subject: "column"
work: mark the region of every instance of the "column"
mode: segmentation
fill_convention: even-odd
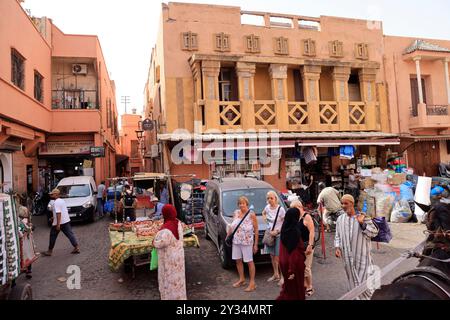
[[[194,85],[194,108],[193,113],[194,117],[194,132],[197,133],[201,133],[197,131],[202,131],[203,129],[202,125],[201,124],[203,119],[202,118],[201,109],[200,111],[199,101],[204,99],[201,95],[202,90],[201,75],[202,70],[201,68],[201,64],[198,60],[195,63],[191,65],[191,69],[193,77]],[[200,125],[195,125],[196,122],[200,122]],[[196,131],[195,132],[196,129],[201,129]]]
[[[220,61],[202,61],[203,87],[204,96],[205,104],[205,126],[206,130],[211,129],[218,129],[220,125],[219,104],[219,90],[218,79],[220,71]]]
[[[377,119],[377,114],[379,111],[377,107],[376,94],[376,79],[377,69],[373,68],[364,68],[359,70],[359,74],[361,97],[365,105],[365,109],[366,117],[365,122],[366,126],[366,130],[380,130],[381,126]]]
[[[280,131],[287,131],[289,122],[288,119],[288,108],[287,77],[287,65],[281,64],[271,64],[269,67],[269,72],[271,80],[272,94],[272,99],[275,100],[276,123],[277,127]]]
[[[422,87],[420,62],[421,58],[419,57],[414,58],[414,59],[416,66],[416,70],[418,87],[419,99],[419,103],[422,104],[424,103]]]
[[[304,90],[304,98],[308,105],[308,121],[310,130],[314,131],[320,129],[320,111],[319,107],[320,99],[320,88],[319,83],[321,71],[321,66],[309,65],[304,65],[302,71],[302,75]]]
[[[241,119],[241,124],[243,129],[246,130],[255,129],[254,104],[254,94],[255,90],[254,85],[254,77],[256,70],[256,66],[254,63],[236,62],[236,72],[238,79],[238,89],[240,105]]]
[[[450,62],[450,58],[446,58],[443,60],[444,66],[445,76],[445,80],[447,91],[448,106],[449,104],[450,106],[450,81],[449,70],[448,63]]]
[[[351,71],[351,67],[339,67],[334,67],[332,76],[333,80],[334,99],[338,102],[338,121],[340,130],[345,131],[350,129],[349,108],[349,99],[348,82],[350,77]]]
[[[426,105],[424,102],[423,91],[423,86],[421,76],[421,69],[420,65],[421,57],[415,57],[413,60],[415,61],[416,67],[417,82],[418,86],[419,100],[419,104],[417,107],[417,111],[418,119],[419,123],[425,123],[427,122],[427,118]]]

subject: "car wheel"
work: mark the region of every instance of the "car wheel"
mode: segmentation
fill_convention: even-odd
[[[208,232],[207,225],[205,222],[204,231],[204,235],[206,240],[211,240],[211,239]]]
[[[221,262],[221,264],[222,268],[226,269],[230,269],[232,266],[232,262],[226,249],[226,246],[224,240],[220,240],[219,243],[219,255]]]
[[[26,283],[24,284],[20,284],[13,287],[9,296],[9,300],[32,300],[32,288],[30,284]]]

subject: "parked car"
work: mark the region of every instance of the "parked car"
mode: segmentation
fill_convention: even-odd
[[[72,221],[87,221],[92,222],[95,220],[97,204],[97,187],[94,178],[90,176],[76,176],[64,178],[58,183],[57,187],[61,193],[61,198],[65,200],[68,210],[69,215]],[[47,208],[48,213],[47,213],[49,220],[53,213],[53,206],[54,200],[51,200]]]
[[[231,249],[227,248],[225,244],[227,225],[231,224],[234,212],[238,207],[237,202],[240,196],[246,196],[249,200],[251,209],[256,213],[259,227],[259,241],[258,246],[260,250],[255,256],[255,262],[270,262],[270,257],[262,253],[263,246],[262,241],[265,230],[267,226],[262,217],[262,212],[267,204],[266,196],[268,191],[275,191],[278,195],[279,204],[287,210],[286,205],[277,191],[269,183],[252,178],[225,178],[218,180],[212,180],[208,181],[205,196],[204,209],[205,225],[204,229],[205,237],[216,245],[220,258],[222,267],[226,269],[234,265],[232,260]]]

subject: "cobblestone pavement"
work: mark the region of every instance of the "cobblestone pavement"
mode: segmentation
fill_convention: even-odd
[[[150,271],[148,266],[139,267],[134,280],[122,270],[115,272],[110,271],[107,261],[110,244],[107,230],[109,217],[90,224],[74,224],[74,231],[80,242],[82,254],[72,256],[70,243],[64,235],[60,234],[52,257],[40,257],[33,267],[33,278],[28,281],[32,284],[34,299],[78,299],[82,300],[103,299],[123,300],[128,299],[159,299],[157,280],[157,272]],[[203,233],[198,231],[201,248],[185,248],[186,263],[187,293],[189,299],[243,299],[272,300],[276,298],[280,289],[276,284],[265,282],[271,275],[271,265],[257,265],[257,290],[252,293],[246,293],[242,289],[235,289],[230,286],[237,277],[236,270],[225,270],[221,269],[217,251],[213,243],[204,239]],[[332,234],[326,234],[327,260],[321,259],[320,245],[316,250],[313,266],[314,285],[317,293],[310,299],[336,299],[346,292],[346,277],[341,262],[334,257],[332,246]],[[393,261],[406,249],[412,248],[424,238],[423,231],[425,226],[414,224],[391,225],[395,239],[388,245],[380,244],[379,250],[374,243],[374,261],[381,268]],[[36,228],[34,236],[38,250],[44,251],[48,244],[49,229],[45,224],[45,217],[34,217]],[[81,269],[81,289],[68,290],[65,279],[69,276],[66,272],[69,265],[78,265]],[[395,271],[383,279],[383,283],[388,283],[396,276],[416,265],[418,260],[411,259],[401,264]]]

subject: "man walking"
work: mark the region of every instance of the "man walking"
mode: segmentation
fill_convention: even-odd
[[[320,193],[317,200],[317,204],[321,203],[324,205],[323,222],[326,228],[326,232],[330,232],[330,216],[337,213],[342,209],[338,191],[332,187],[325,187]]]
[[[60,198],[60,190],[54,189],[50,194],[51,198],[54,200],[53,209],[52,226],[50,232],[50,238],[48,251],[41,253],[46,256],[51,256],[54,247],[58,236],[61,230],[69,240],[74,248],[71,254],[79,254],[80,252],[78,242],[71,228],[70,219],[65,201]]]
[[[100,185],[98,185],[97,190],[97,212],[99,217],[102,218],[104,215],[103,206],[104,208],[104,202],[103,200],[105,196],[105,191],[106,187],[105,185],[105,181],[101,181]]]
[[[343,259],[345,269],[348,280],[349,290],[350,290],[364,283],[372,274],[374,270],[371,254],[371,238],[375,237],[378,233],[378,228],[370,218],[366,218],[364,214],[357,212],[354,207],[354,200],[353,196],[347,194],[342,197],[342,205],[345,213],[339,216],[337,220],[335,239],[336,257]],[[360,295],[358,299],[369,300],[373,293],[373,290],[369,289]]]

